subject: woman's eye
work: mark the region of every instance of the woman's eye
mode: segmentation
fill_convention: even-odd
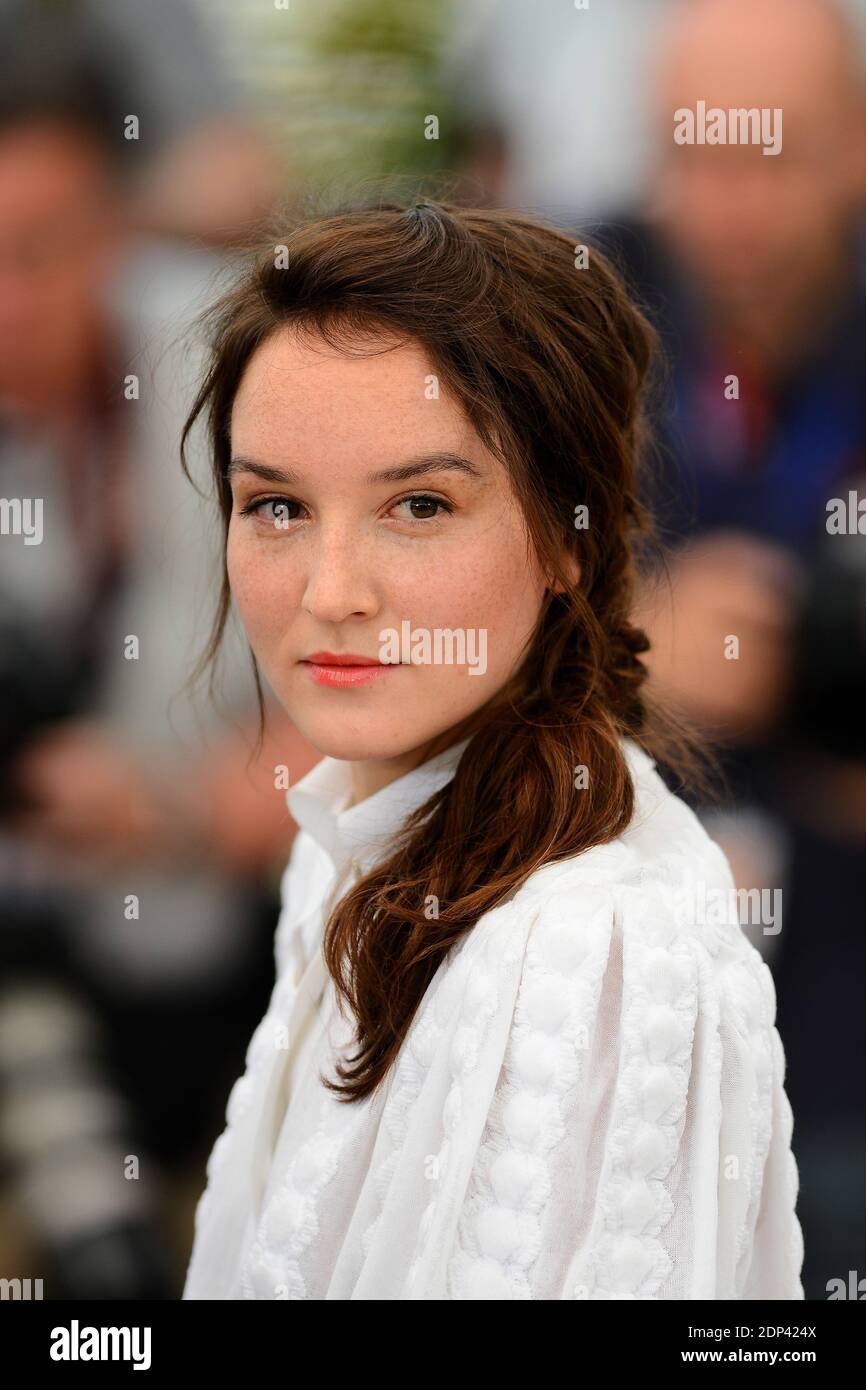
[[[398,501],[395,506],[407,506],[420,509],[420,513],[413,510],[408,519],[421,522],[429,520],[436,520],[439,516],[439,512],[431,512],[430,508],[440,508],[446,514],[451,514],[453,509],[448,503],[436,497],[425,495],[414,495]]]
[[[286,530],[297,517],[296,510],[300,504],[288,498],[277,496],[256,499],[239,508],[240,515],[254,516],[258,522],[278,530]],[[404,515],[404,519],[420,523],[436,521],[442,513],[451,514],[454,508],[442,499],[422,493],[405,498],[392,505],[411,509]]]
[[[264,523],[272,526],[276,529],[286,529],[294,518],[291,509],[297,506],[297,503],[283,497],[260,498],[239,509],[243,516],[252,515]]]

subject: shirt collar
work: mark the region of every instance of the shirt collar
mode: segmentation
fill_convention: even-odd
[[[289,809],[295,820],[328,854],[339,875],[353,859],[358,867],[368,868],[388,850],[389,841],[400,829],[409,815],[451,779],[470,738],[466,738],[386,786],[356,805],[344,810],[352,793],[351,770],[348,761],[325,757],[285,794]],[[634,740],[623,739],[623,748],[632,773],[637,777],[652,770],[655,763]]]
[[[296,822],[327,852],[339,874],[352,860],[368,868],[387,851],[390,840],[400,829],[409,815],[451,779],[470,738],[466,738],[397,779],[356,805],[344,809],[351,798],[351,768],[347,761],[326,757],[286,793],[288,807]]]

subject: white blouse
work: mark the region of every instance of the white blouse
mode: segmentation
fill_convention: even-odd
[[[282,884],[282,910],[275,935],[276,984],[227,1104],[227,1126],[214,1145],[199,1206],[183,1299],[802,1299],[802,1236],[795,1210],[798,1182],[771,972],[733,915],[694,906],[733,897],[728,862],[686,805],[668,790],[648,756],[631,740],[623,744],[636,789],[636,814],[618,840],[535,872],[511,899],[484,915],[438,967],[384,1086],[360,1103],[342,1103],[317,1079],[353,1050],[352,1023],[341,1015],[320,948],[327,910],[347,885],[376,862],[407,815],[450,779],[468,739],[352,807],[349,764],[326,757],[286,795],[300,828]]]

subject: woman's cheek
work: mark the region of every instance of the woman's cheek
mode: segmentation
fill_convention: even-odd
[[[250,544],[233,520],[229,528],[226,550],[226,569],[234,602],[252,646],[267,628],[266,614],[269,604],[269,595],[264,570],[254,544]]]
[[[258,535],[249,535],[238,526],[234,528],[230,525],[226,549],[226,567],[235,607],[255,656],[268,678],[274,680],[285,662],[286,648],[291,639],[292,624],[299,610],[303,594],[303,576],[294,572],[279,544]]]
[[[249,578],[249,563],[244,554],[244,546],[233,516],[230,522],[226,542],[226,551],[225,555],[227,576],[234,601],[243,615]]]

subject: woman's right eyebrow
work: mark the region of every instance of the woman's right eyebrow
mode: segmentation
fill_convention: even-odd
[[[439,453],[419,456],[387,469],[368,473],[364,480],[367,485],[406,481],[412,478],[442,471],[454,471],[479,482],[484,482],[484,473],[478,466],[461,456],[446,451]],[[292,468],[279,468],[245,456],[235,456],[230,460],[227,471],[228,479],[239,473],[250,473],[264,481],[293,486],[301,486],[304,480]]]
[[[228,480],[238,473],[250,473],[264,481],[276,483],[284,483],[295,486],[300,485],[300,477],[290,469],[280,469],[243,456],[235,456],[229,462],[226,473]]]

